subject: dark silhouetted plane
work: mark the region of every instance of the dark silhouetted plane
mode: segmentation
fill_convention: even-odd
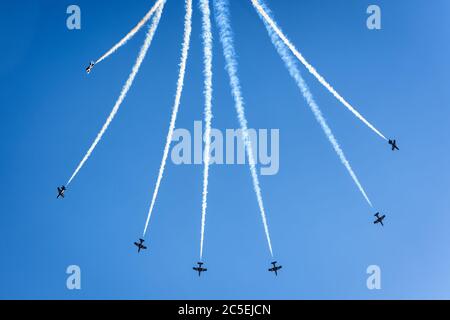
[[[386,215],[382,215],[381,217],[379,212],[377,212],[374,216],[376,217],[376,221],[375,219],[374,224],[378,224],[379,223],[383,226],[384,226],[383,221],[386,217]]]
[[[395,138],[394,140],[389,140],[389,143],[392,147],[392,151],[399,150],[399,149],[396,143],[396,142]]]
[[[277,264],[277,261],[272,262],[270,263],[274,266],[273,267],[268,269],[269,272],[274,272],[277,277],[278,274],[278,269],[279,271],[282,267],[281,265],[279,266],[275,265]]]
[[[64,194],[66,190],[66,188],[64,185],[60,187],[57,187],[58,192],[57,199],[60,197],[64,198]]]
[[[138,253],[142,250],[148,249],[147,248],[147,247],[143,245],[144,240],[143,239],[139,239],[139,244],[138,242],[134,242],[134,245],[138,247]]]
[[[197,272],[198,272],[199,277],[200,277],[202,272],[206,272],[207,270],[207,268],[203,268],[202,265],[205,263],[201,262],[196,263],[198,264],[198,267],[193,267],[193,270]]]
[[[89,65],[86,69],[87,74],[89,74],[94,66],[95,64],[92,60],[89,64]]]

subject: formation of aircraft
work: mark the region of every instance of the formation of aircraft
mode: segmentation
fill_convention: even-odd
[[[86,69],[87,74],[89,74],[94,66],[95,64],[92,60],[89,64],[89,65]]]
[[[206,272],[207,270],[207,268],[203,268],[202,265],[205,263],[201,262],[196,263],[199,265],[197,267],[193,267],[193,270],[197,272],[198,272],[199,277],[200,277],[202,272]]]
[[[282,267],[281,265],[277,266],[277,261],[275,261],[270,263],[274,266],[268,269],[269,272],[274,272],[277,277],[279,271]],[[373,224],[381,224],[381,226],[384,226],[383,221],[386,217],[386,215],[379,216],[381,215],[378,211],[375,215],[376,219]],[[144,240],[139,238],[139,242],[134,242],[134,244],[138,249],[138,254],[142,250],[148,249],[144,244]],[[203,262],[198,262],[198,266],[193,268],[194,271],[198,272],[198,275],[201,276],[201,273],[207,271],[207,269],[202,267]],[[388,143],[391,147],[392,151],[399,150],[397,143],[395,139],[389,139]],[[57,188],[58,193],[57,198],[64,198],[65,190],[66,192],[66,188],[63,184],[63,186]],[[96,63],[92,60],[86,68],[86,73],[89,75]]]
[[[60,187],[57,187],[58,195],[57,194],[57,199],[61,197],[64,198],[64,194],[66,190],[66,188],[64,185]]]
[[[399,149],[396,143],[396,142],[395,138],[394,140],[389,140],[389,144],[391,145],[392,149],[392,151],[399,150]]]
[[[383,225],[384,227],[383,221],[386,217],[386,215],[382,215],[381,217],[379,212],[377,212],[374,216],[376,217],[376,221],[375,219],[374,224],[376,224],[380,223],[382,227]]]
[[[147,247],[143,245],[143,244],[145,240],[143,239],[139,239],[139,244],[138,242],[134,242],[134,245],[137,246],[138,250],[138,254],[141,250],[143,250],[147,249]]]
[[[269,272],[274,272],[277,277],[278,273],[278,269],[279,271],[282,267],[281,265],[277,266],[277,261],[272,262],[270,263],[274,266],[273,267],[268,269]]]

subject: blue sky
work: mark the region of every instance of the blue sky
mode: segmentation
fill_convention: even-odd
[[[386,143],[364,126],[302,68],[303,75],[376,209],[367,205],[334,152],[273,47],[263,25],[248,0],[231,1],[231,14],[249,127],[280,130],[280,169],[277,175],[260,177],[276,259],[285,267],[277,278],[267,272],[270,258],[247,166],[211,166],[204,260],[209,270],[200,280],[191,269],[198,258],[200,229],[202,165],[178,165],[168,162],[147,238],[149,250],[138,256],[132,243],[141,235],[164,146],[175,89],[183,29],[184,7],[181,0],[168,0],[150,51],[119,113],[89,161],[76,178],[63,201],[56,201],[55,187],[65,182],[81,159],[109,113],[131,69],[144,38],[144,30],[87,76],[83,69],[121,38],[148,10],[154,1],[76,1],[82,12],[82,30],[70,31],[66,27],[68,1],[28,1],[2,3],[0,13],[2,61],[0,68],[0,125],[1,143],[0,174],[0,253],[0,298],[78,299],[121,298],[167,299],[262,298],[272,299],[339,298],[450,298],[450,239],[449,146],[449,44],[448,1],[288,1],[267,1],[280,25],[297,47],[328,81],[380,130],[398,140],[401,151],[393,154]],[[201,14],[194,0],[193,32],[184,91],[176,127],[192,130],[194,121],[203,119]],[[215,24],[213,126],[222,130],[238,126]],[[366,7],[377,3],[382,9],[382,31],[369,31],[366,27]],[[67,291],[65,269],[72,264],[81,266],[82,291]],[[382,269],[382,290],[372,292],[366,288],[366,267],[376,264]],[[373,209],[387,213],[385,229],[372,224]]]

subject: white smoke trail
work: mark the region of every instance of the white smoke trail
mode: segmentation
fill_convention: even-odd
[[[95,64],[97,64],[105,59],[113,53],[119,48],[122,46],[136,34],[152,16],[154,13],[161,5],[166,0],[158,0],[154,5],[134,28],[122,39],[107,52],[96,61]]]
[[[249,137],[247,122],[244,107],[244,101],[242,96],[239,78],[237,72],[237,64],[232,31],[229,19],[229,15],[228,0],[215,0],[214,2],[216,22],[219,28],[220,38],[223,48],[227,71],[230,79],[230,84],[233,97],[235,101],[235,106],[242,132],[243,141],[245,146],[254,187],[260,211],[269,248],[271,255],[273,256],[272,246],[270,236],[266,215],[259,183],[259,179],[257,175],[254,156],[251,141]]]
[[[205,76],[204,84],[205,106],[204,114],[205,120],[205,139],[204,162],[203,182],[202,203],[201,233],[200,250],[200,261],[202,261],[203,253],[204,236],[206,219],[207,201],[209,173],[210,157],[211,135],[211,125],[213,116],[212,111],[212,94],[213,90],[212,81],[212,65],[213,55],[212,51],[213,39],[211,29],[211,25],[209,0],[200,0],[200,6],[202,13],[202,36],[204,44],[204,78]]]
[[[171,117],[170,124],[162,159],[154,191],[143,234],[145,236],[155,203],[164,171],[168,154],[174,131],[183,89],[187,61],[189,50],[192,25],[192,0],[185,0],[186,11],[184,23],[184,35],[182,49],[181,60],[174,105]]]
[[[290,74],[295,81],[306,101],[333,147],[336,152],[360,191],[370,206],[373,206],[365,191],[351,167],[343,151],[339,145],[331,130],[322,114],[322,113],[307,85],[302,76],[294,60],[285,44],[280,39],[271,26],[265,21],[260,14],[261,19],[263,20],[272,42],[283,61]],[[270,11],[262,1],[261,5],[270,16]]]
[[[372,130],[385,140],[389,140],[369,122],[356,110],[333,88],[301,54],[290,41],[283,33],[274,21],[266,12],[259,2],[258,0],[251,0],[253,5],[259,14],[263,17],[263,21],[267,22],[270,26],[284,43],[297,58],[322,85],[350,111],[365,124]]]
[[[150,26],[148,31],[143,45],[140,50],[138,57],[128,78],[126,82],[121,91],[120,95],[106,121],[82,160],[72,175],[67,183],[69,185],[88,159],[95,148],[108,128],[110,124],[114,118],[132,85],[135,78],[145,57],[152,42],[154,35],[159,23],[165,3],[165,0],[161,4]]]

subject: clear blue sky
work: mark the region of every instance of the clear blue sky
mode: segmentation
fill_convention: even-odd
[[[200,280],[191,269],[198,258],[200,229],[202,165],[180,166],[168,163],[147,240],[150,249],[138,256],[132,243],[142,232],[163,149],[174,96],[183,29],[184,6],[181,0],[169,0],[149,53],[119,114],[85,167],[76,178],[63,201],[56,201],[56,187],[65,182],[88,148],[114,104],[134,62],[144,37],[142,32],[87,76],[83,69],[124,35],[147,11],[154,1],[76,1],[82,11],[82,30],[68,31],[65,23],[68,1],[2,1],[0,13],[2,63],[0,67],[0,131],[1,137],[0,182],[0,298],[150,298],[291,298],[450,298],[450,241],[449,146],[450,92],[448,83],[450,46],[449,1],[380,1],[267,1],[280,25],[311,63],[353,104],[384,133],[398,140],[401,151],[393,154],[386,143],[360,123],[302,68],[306,81],[377,210],[388,214],[384,229],[372,224],[373,209],[368,206],[345,171],[270,42],[265,29],[248,0],[230,1],[241,78],[250,128],[280,129],[280,170],[277,175],[260,177],[276,259],[285,267],[277,278],[267,272],[270,258],[247,166],[212,166],[204,259],[209,270]],[[191,129],[195,120],[203,120],[201,19],[198,3],[194,1],[193,33],[185,86],[177,127]],[[218,36],[214,25],[214,127],[224,130],[238,126]],[[374,3],[382,6],[382,31],[369,31],[366,27],[366,6]],[[382,291],[369,291],[366,287],[366,268],[374,263],[382,269]],[[78,264],[82,272],[82,291],[66,290],[66,266]]]

